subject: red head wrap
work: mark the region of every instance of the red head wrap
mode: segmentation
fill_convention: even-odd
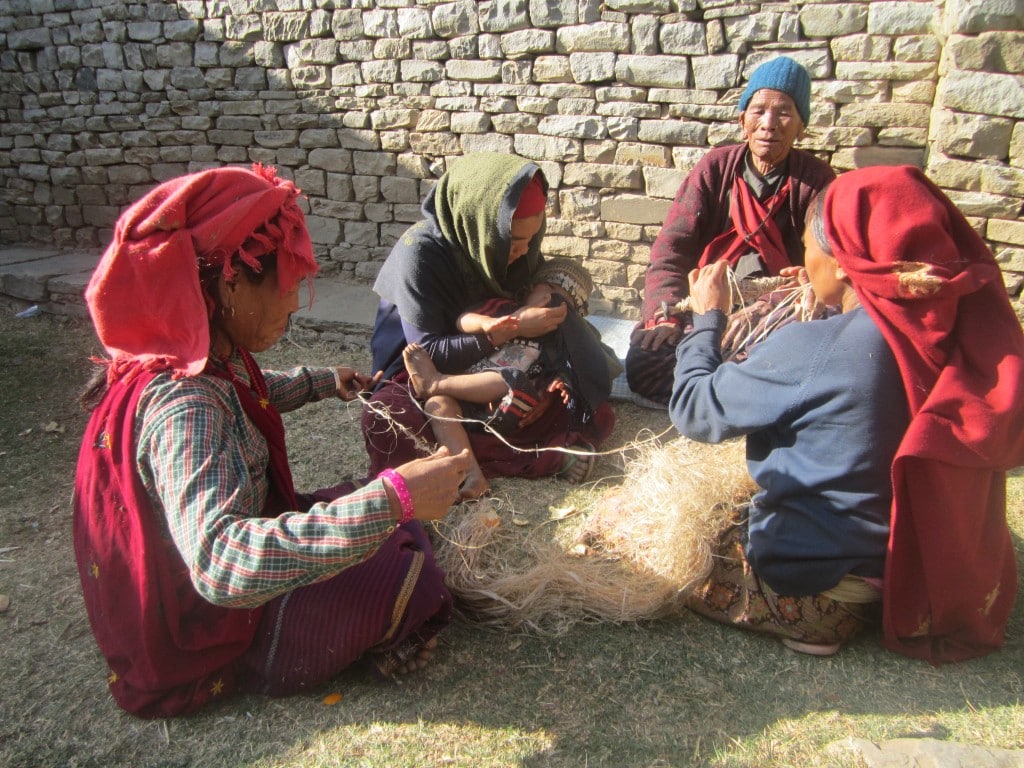
[[[546,204],[546,196],[543,185],[539,176],[535,174],[529,181],[524,189],[517,207],[513,214],[513,219],[521,219],[531,217],[544,212]]]
[[[1014,549],[1005,518],[1005,471],[1024,462],[1024,334],[1008,300],[999,268],[988,248],[952,202],[915,167],[870,167],[843,174],[827,189],[824,205],[826,235],[839,265],[845,270],[864,308],[879,327],[900,367],[912,419],[891,467],[894,496],[883,602],[885,642],[889,648],[936,663],[978,656],[1000,647],[1017,589]]]
[[[234,167],[217,168],[180,177],[159,185],[122,214],[115,227],[113,240],[101,259],[86,289],[86,301],[100,341],[112,359],[111,378],[121,375],[127,368],[139,365],[148,370],[173,370],[178,375],[196,375],[204,369],[209,351],[209,306],[200,286],[199,267],[220,266],[227,277],[233,276],[232,260],[236,255],[245,263],[258,269],[260,256],[275,252],[278,282],[284,293],[303,278],[312,278],[317,268],[303,214],[295,202],[299,192],[292,182],[277,177],[274,169],[256,165],[251,170]]]

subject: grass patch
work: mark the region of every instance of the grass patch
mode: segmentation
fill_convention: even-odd
[[[1015,750],[1023,747],[1024,610],[1016,609],[1004,650],[983,659],[937,669],[887,652],[869,635],[828,660],[796,656],[774,641],[688,617],[624,625],[579,625],[562,638],[482,630],[459,621],[442,634],[439,651],[428,670],[395,685],[377,683],[360,669],[349,670],[317,692],[285,699],[237,697],[176,721],[141,721],[121,712],[107,695],[104,664],[94,644],[80,596],[72,550],[70,496],[78,443],[86,421],[74,400],[91,369],[86,358],[97,351],[90,327],[45,316],[26,320],[0,318],[0,592],[11,597],[10,610],[0,615],[0,765],[88,767],[249,766],[253,768],[353,766],[706,766],[713,768],[858,765],[828,745],[851,736],[877,740],[917,735]],[[305,490],[361,475],[366,468],[357,407],[336,401],[318,404],[286,417],[297,485]],[[585,503],[587,494],[557,481],[496,480],[494,493],[523,510],[540,503]],[[334,361],[369,367],[365,351],[299,346],[286,341],[260,359],[268,368]],[[613,444],[626,444],[643,428],[660,431],[668,420],[662,415],[623,404]],[[1019,545],[1024,529],[1024,478],[1017,472],[1010,480],[1011,522]],[[620,470],[613,458],[602,458],[596,476],[616,477]],[[322,698],[333,691],[343,694],[340,703],[327,707]]]

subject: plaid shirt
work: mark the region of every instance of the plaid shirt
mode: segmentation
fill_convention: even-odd
[[[268,448],[262,434],[248,420],[230,382],[207,374],[173,380],[169,374],[158,375],[148,384],[139,401],[135,428],[137,471],[155,507],[164,511],[170,535],[191,573],[193,585],[209,602],[232,607],[254,607],[293,589],[331,577],[368,557],[390,535],[395,523],[382,481],[376,480],[349,495],[302,510],[284,512],[276,517],[261,517],[268,494]],[[333,369],[300,367],[288,372],[265,372],[271,401],[283,413],[305,405],[337,394]],[[234,372],[245,382],[249,379],[238,358],[232,360]]]

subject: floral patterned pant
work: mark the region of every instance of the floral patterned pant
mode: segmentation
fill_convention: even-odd
[[[810,643],[825,644],[846,642],[867,626],[878,621],[881,603],[855,603],[841,602],[821,594],[798,597],[778,595],[755,574],[746,559],[744,551],[745,523],[737,523],[728,529],[721,539],[711,575],[686,598],[686,607],[711,619],[750,630]]]

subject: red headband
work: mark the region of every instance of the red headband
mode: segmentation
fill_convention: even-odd
[[[534,174],[523,191],[516,209],[513,214],[513,219],[523,219],[542,213],[546,205],[546,195],[539,174]]]

